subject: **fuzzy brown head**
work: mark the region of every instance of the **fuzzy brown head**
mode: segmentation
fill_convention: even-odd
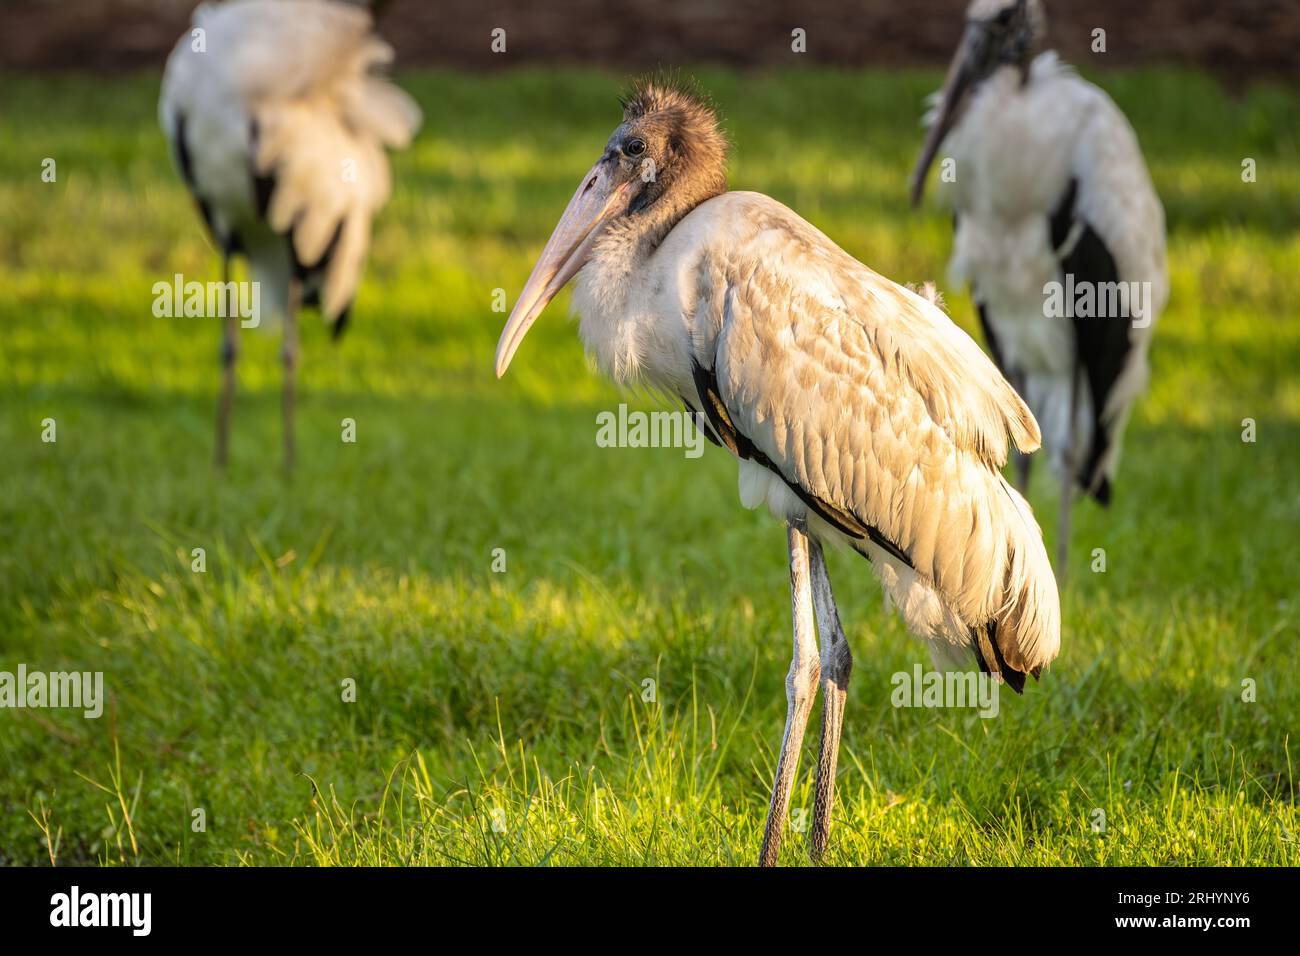
[[[654,211],[662,203],[683,214],[707,199],[726,191],[726,165],[728,142],[719,127],[717,116],[707,97],[687,81],[661,76],[638,79],[621,99],[624,121],[610,136],[605,155],[616,160],[625,172],[635,176],[643,182],[631,204],[628,212]]]
[[[703,202],[726,191],[727,142],[719,128],[717,116],[705,97],[686,83],[669,77],[637,80],[622,100],[624,116],[595,163],[584,175],[518,298],[499,340],[495,366],[498,377],[503,374],[524,335],[545,306],[587,262],[601,236],[615,226],[634,238],[641,250],[652,250],[682,217]]]

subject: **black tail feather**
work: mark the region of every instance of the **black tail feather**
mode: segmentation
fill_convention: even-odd
[[[352,306],[350,302],[339,314],[332,325],[332,341],[336,342],[339,341],[349,324]]]
[[[1023,694],[1026,674],[1011,667],[1007,664],[996,639],[997,629],[996,621],[991,621],[983,628],[972,628],[971,632],[978,665],[982,672],[1001,676],[1010,688],[1018,694]]]

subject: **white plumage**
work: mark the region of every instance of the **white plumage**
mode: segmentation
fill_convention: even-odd
[[[263,302],[284,313],[294,261],[311,270],[330,252],[323,268],[312,272],[304,295],[317,291],[325,319],[335,322],[353,300],[367,251],[372,217],[389,198],[390,173],[384,149],[406,147],[420,124],[420,110],[408,96],[373,71],[392,62],[392,49],[374,34],[368,12],[333,0],[233,0],[217,5],[202,4],[194,13],[192,29],[203,30],[203,50],[196,49],[193,32],[182,37],[168,60],[159,105],[160,122],[194,197],[208,208],[215,240],[222,246],[233,240],[249,255],[255,278],[263,283]],[[266,178],[269,201],[263,211],[258,209],[257,180]]]
[[[598,367],[618,383],[646,386],[706,415],[709,435],[738,459],[740,498],[747,507],[765,506],[788,526],[795,652],[787,682],[788,715],[760,862],[775,862],[804,728],[820,680],[825,701],[811,844],[814,858],[826,849],[840,728],[852,661],[830,590],[820,542],[846,545],[867,557],[909,626],[945,664],[978,664],[1019,690],[1058,654],[1060,621],[1055,580],[1029,505],[1000,475],[1012,441],[1025,452],[1038,447],[1038,426],[1028,408],[987,357],[931,300],[872,272],[785,206],[761,194],[726,191],[725,146],[713,113],[697,95],[664,83],[644,82],[635,88],[601,158],[583,178],[516,303],[498,344],[496,371],[503,374],[527,330],[551,298],[574,276],[581,337]]]
[[[730,192],[701,204],[683,218],[651,255],[627,269],[629,234],[613,229],[597,242],[591,260],[577,276],[575,299],[583,341],[600,368],[613,379],[683,397],[697,410],[708,408],[694,381],[693,367],[712,370],[731,422],[781,473],[749,459],[739,461],[741,502],[750,508],[766,505],[779,520],[805,519],[820,537],[853,546],[867,556],[913,632],[930,642],[940,661],[971,662],[972,630],[998,620],[1006,662],[1022,673],[1039,669],[1055,657],[1059,646],[1059,607],[1054,580],[1031,509],[998,472],[1008,458],[1008,432],[1023,451],[1037,448],[1039,436],[1032,414],[976,344],[929,300],[874,273],[789,209],[760,193]],[[909,555],[910,568],[871,541],[852,538],[826,522],[791,490],[792,485],[874,527]]]
[[[1111,388],[1102,417],[1113,421],[1107,456],[1097,463],[1097,471],[1113,479],[1125,418],[1146,383],[1148,344],[1168,297],[1163,214],[1130,124],[1104,92],[1080,78],[1050,51],[1034,59],[1028,88],[1019,91],[1014,73],[994,78],[975,98],[965,121],[949,135],[948,147],[964,173],[949,191],[959,218],[949,276],[956,282],[969,282],[976,289],[1008,369],[1025,370],[1025,396],[1044,426],[1048,451],[1058,472],[1065,469],[1068,385],[1074,349],[1073,330],[1068,324],[1043,322],[1044,285],[1063,280],[1061,253],[1052,243],[1050,220],[1075,180],[1078,186],[1072,221],[1089,223],[1115,258],[1119,280],[1151,283],[1150,318],[1131,330],[1132,349],[1126,359],[1122,378]],[[1091,391],[1080,392],[1075,439],[1085,447],[1092,440],[1094,417]]]
[[[949,278],[970,285],[991,350],[1039,420],[1049,461],[1070,498],[1076,487],[1107,503],[1130,407],[1146,385],[1150,337],[1168,296],[1163,213],[1130,123],[1102,90],[1080,78],[1050,50],[1028,59],[1043,30],[1038,0],[976,0],[968,14],[967,35],[926,123],[932,128],[915,185],[918,196],[925,169],[936,151],[952,163],[950,176],[941,178],[940,190],[957,215]],[[1083,317],[1058,314],[1067,290],[1090,288],[1096,302],[1109,293],[1110,282],[1139,294],[1115,315]],[[1062,290],[1062,299],[1053,298],[1053,286]]]
[[[239,253],[247,256],[264,318],[284,318],[284,369],[285,465],[292,469],[294,385],[297,361],[296,312],[301,304],[317,305],[336,336],[344,330],[365,262],[373,218],[389,197],[391,182],[385,149],[406,147],[420,125],[420,111],[410,98],[378,73],[392,61],[392,49],[374,34],[370,13],[357,6],[331,0],[232,0],[196,8],[191,31],[180,39],[168,60],[159,103],[159,118],[177,166],[224,258],[224,281],[230,282],[230,259]],[[218,409],[216,461],[224,465],[238,345],[238,325],[227,316],[223,331],[223,387]]]

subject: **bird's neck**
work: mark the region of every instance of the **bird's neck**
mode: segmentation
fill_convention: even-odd
[[[664,317],[650,305],[663,278],[655,256],[675,227],[698,206],[726,191],[725,174],[677,182],[647,206],[610,224],[597,240],[590,259],[577,278],[574,305],[582,320],[580,330],[586,347],[606,375],[623,384],[638,382],[658,388],[668,387],[656,372],[655,353],[665,338],[657,328]]]
[[[680,188],[667,190],[655,201],[642,210],[628,217],[625,222],[626,234],[624,240],[632,245],[634,256],[643,260],[652,255],[675,226],[692,211],[704,202],[726,191],[727,186],[725,176],[717,176],[703,181],[695,180],[680,184]]]
[[[727,191],[726,173],[718,170],[705,175],[688,176],[669,186],[652,203],[615,223],[600,240],[595,253],[612,265],[630,272],[644,266],[659,248],[668,235],[687,215],[704,202]]]
[[[590,259],[577,278],[574,297],[574,310],[581,316],[580,333],[588,353],[606,376],[623,385],[639,385],[662,389],[669,388],[662,365],[657,358],[671,336],[663,326],[671,317],[656,305],[666,266],[655,256],[673,230],[703,199],[698,202],[656,203],[642,211],[610,225],[597,241]]]

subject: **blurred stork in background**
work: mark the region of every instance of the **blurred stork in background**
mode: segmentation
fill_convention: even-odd
[[[420,112],[411,98],[377,73],[392,61],[392,48],[374,34],[371,14],[360,5],[328,0],[233,0],[219,5],[201,5],[194,13],[191,31],[181,37],[167,63],[159,106],[160,124],[173,150],[174,160],[222,256],[225,296],[231,296],[231,259],[239,253],[247,257],[264,312],[283,321],[283,370],[284,466],[291,472],[294,461],[294,398],[298,358],[297,313],[301,305],[316,305],[337,338],[345,327],[367,253],[372,218],[388,198],[391,183],[385,148],[405,148],[420,125]],[[223,379],[218,407],[215,460],[218,467],[226,465],[238,346],[239,317],[226,305],[221,348]]]
[[[793,612],[793,659],[786,683],[788,711],[759,862],[769,866],[777,859],[803,734],[820,683],[824,694],[811,849],[814,860],[825,852],[851,657],[830,588],[821,543],[840,543],[867,558],[911,630],[928,643],[938,663],[977,666],[1018,690],[1056,656],[1060,642],[1057,586],[1031,508],[1001,475],[1011,438],[1025,452],[1038,447],[1039,430],[1028,408],[977,345],[934,302],[871,271],[784,205],[762,194],[726,191],[726,143],[711,107],[694,91],[665,81],[642,81],[626,97],[623,118],[566,208],[512,311],[498,343],[496,373],[503,375],[527,331],[551,299],[575,276],[581,339],[599,367],[617,383],[645,385],[703,415],[707,435],[738,460],[741,501],[750,508],[765,505],[787,528]]]
[[[1076,488],[1108,505],[1130,408],[1146,385],[1148,348],[1155,322],[1168,299],[1164,216],[1131,125],[1105,92],[1080,78],[1051,51],[1036,54],[1042,43],[1046,22],[1040,0],[974,0],[968,8],[965,32],[928,122],[929,130],[911,182],[913,204],[919,203],[928,169],[941,149],[952,175],[944,178],[955,210],[955,245],[949,271],[954,282],[969,281],[990,352],[1039,420],[1051,466],[1061,482],[1056,571],[1064,579],[1068,552],[1070,509]],[[1017,458],[1017,484],[1023,493],[1028,482],[1029,458]]]

